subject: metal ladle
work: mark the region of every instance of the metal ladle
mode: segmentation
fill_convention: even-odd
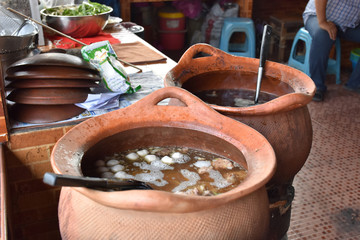
[[[80,187],[84,187],[101,190],[108,191],[118,191],[139,189],[146,190],[151,190],[152,188],[147,184],[143,182],[134,180],[120,181],[122,180],[108,179],[104,178],[86,177],[77,176],[63,175],[48,172],[44,174],[43,181],[45,183],[52,186],[65,186]]]
[[[261,84],[263,73],[264,68],[267,55],[269,42],[271,35],[272,31],[272,27],[269,25],[265,25],[264,28],[263,33],[261,46],[260,53],[260,57],[258,74],[257,79],[256,93],[255,95],[254,104],[257,104],[258,102],[260,91]]]

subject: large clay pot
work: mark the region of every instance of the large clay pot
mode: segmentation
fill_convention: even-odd
[[[268,199],[265,186],[274,173],[276,163],[274,151],[266,139],[255,130],[241,123],[220,114],[191,94],[181,88],[169,87],[158,90],[141,100],[126,108],[111,112],[88,120],[74,127],[56,143],[51,156],[51,163],[55,173],[82,176],[80,165],[94,160],[91,155],[102,156],[125,150],[139,147],[175,145],[199,149],[230,158],[243,166],[249,171],[244,181],[234,189],[225,193],[210,197],[181,195],[157,190],[134,190],[109,192],[73,187],[62,187],[59,205],[59,215],[60,229],[63,239],[265,239],[268,233],[269,221]],[[168,97],[180,100],[186,106],[166,106],[157,104]]]
[[[274,184],[279,185],[290,182],[304,164],[309,154],[312,143],[312,129],[311,120],[307,106],[315,92],[315,86],[312,80],[305,74],[295,69],[282,64],[267,61],[265,67],[264,76],[272,79],[263,79],[261,86],[261,93],[270,93],[279,97],[265,103],[246,107],[229,107],[210,104],[212,108],[223,114],[246,124],[257,130],[266,137],[274,149],[277,160],[277,169],[275,174],[268,185]],[[256,89],[257,74],[259,65],[259,59],[234,56],[206,44],[196,44],[189,48],[183,55],[176,66],[168,72],[165,78],[165,86],[174,86],[181,87],[193,93],[205,90],[234,89],[245,89],[252,90]],[[217,78],[200,78],[199,75],[213,73]],[[171,104],[178,105],[176,101],[172,100]]]

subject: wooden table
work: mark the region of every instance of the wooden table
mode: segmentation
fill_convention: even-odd
[[[289,40],[293,40],[297,32],[303,25],[303,20],[300,14],[290,14],[286,16],[270,16],[270,22],[269,22],[272,27],[272,35],[273,35],[269,52],[270,56],[272,55],[275,47],[275,42],[279,41],[278,46],[278,52],[277,59],[279,62],[283,62],[287,61],[288,55],[285,59],[285,50],[287,46],[286,43]]]
[[[79,122],[70,122],[29,128],[15,129],[11,128],[9,139],[4,139],[6,132],[0,132],[2,142],[9,140],[10,141],[0,144],[0,170],[1,174],[0,178],[1,192],[0,196],[1,202],[0,206],[1,210],[1,240],[14,238],[23,239],[29,238],[50,239],[60,239],[60,234],[57,224],[53,224],[49,227],[35,231],[28,230],[32,225],[39,226],[43,225],[44,221],[54,223],[58,222],[58,217],[56,213],[58,208],[57,197],[60,191],[60,187],[36,187],[26,188],[26,192],[17,186],[38,186],[45,172],[51,172],[50,154],[55,144],[60,137],[71,129],[71,128]],[[167,62],[158,64],[138,65],[145,72],[152,71],[159,79],[157,87],[163,86],[163,79],[166,73],[176,65],[174,61],[167,57]],[[157,52],[159,51],[136,35],[124,29],[120,29],[112,34],[123,43],[129,43],[137,41],[142,43]],[[23,224],[23,220],[11,216],[25,216],[29,211],[29,207],[44,217],[31,219],[33,221]],[[144,83],[141,90],[151,92],[152,88],[147,88],[148,82],[148,78],[141,79]],[[129,73],[138,71],[131,67],[126,67],[126,71]],[[37,198],[29,206],[28,202],[29,196]],[[15,186],[9,191],[5,192],[4,186]],[[1,160],[5,161],[6,158],[6,169],[4,169]],[[4,115],[1,116],[0,121],[4,120]],[[6,198],[8,206],[4,207]],[[3,173],[8,173],[7,179]],[[0,107],[0,113],[4,110]],[[18,199],[22,202],[20,205]]]
[[[143,72],[142,74],[138,74],[138,69],[125,65],[125,71],[129,74],[131,82],[136,82],[132,80],[132,76],[139,75],[146,74],[147,72],[151,72],[153,77],[154,76],[158,77],[156,82],[151,82],[150,86],[148,82],[143,84],[139,82],[142,87],[140,91],[135,94],[128,95],[124,95],[123,99],[124,105],[121,104],[120,108],[124,107],[128,104],[136,102],[139,98],[148,94],[155,90],[164,86],[163,79],[169,70],[176,66],[177,63],[144,40],[135,34],[127,30],[119,24],[118,26],[106,31],[112,34],[113,37],[119,39],[121,43],[130,43],[139,42],[155,52],[166,58],[166,62],[164,63],[137,65],[137,67],[141,68]],[[8,140],[8,134],[7,130],[9,129],[11,133],[23,131],[27,129],[39,129],[50,126],[57,127],[72,124],[74,125],[86,119],[87,117],[96,116],[105,112],[101,110],[97,111],[87,111],[90,113],[84,112],[81,116],[86,115],[83,117],[74,119],[70,119],[58,122],[55,122],[47,124],[30,124],[13,121],[11,125],[7,122],[8,118],[7,114],[4,114],[7,108],[6,107],[5,101],[3,101],[4,107],[0,107],[0,140],[4,142]],[[53,46],[50,45],[46,46],[41,46],[41,51],[49,51]],[[2,101],[0,101],[1,106]]]

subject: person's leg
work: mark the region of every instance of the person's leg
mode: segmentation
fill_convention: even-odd
[[[349,90],[350,87],[350,90],[354,90],[360,93],[360,61],[358,61],[358,62],[353,70],[353,71],[349,79],[345,85]]]
[[[318,91],[325,92],[327,88],[325,84],[326,75],[326,71],[329,57],[330,51],[335,41],[331,40],[327,31],[324,30],[319,27],[318,21],[316,16],[310,16],[305,25],[305,29],[308,30],[312,38],[312,43],[310,51],[310,57],[309,64],[310,76],[314,82]]]
[[[358,61],[358,62],[350,77],[346,84],[346,87],[351,89],[354,90],[358,90],[360,93],[360,61]],[[357,28],[353,29],[350,28],[348,29],[344,32],[340,32],[339,34],[341,38],[351,41],[360,43],[360,24]]]

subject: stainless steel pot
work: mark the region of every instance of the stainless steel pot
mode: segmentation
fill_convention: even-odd
[[[27,50],[34,48],[37,36],[39,31],[37,26],[36,25],[33,21],[27,20],[26,22],[18,32],[16,36],[6,35],[0,36],[0,54],[12,53],[26,49]]]
[[[0,73],[1,87],[3,88],[5,76],[6,69],[13,63],[28,56],[31,51],[36,48],[38,35],[39,30],[35,23],[31,21],[27,21],[22,27],[19,31],[16,36],[4,35],[0,37]]]

